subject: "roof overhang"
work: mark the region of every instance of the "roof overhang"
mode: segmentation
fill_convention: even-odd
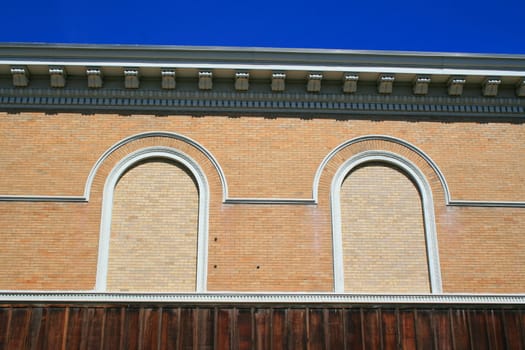
[[[373,51],[216,47],[149,46],[32,44],[0,44],[0,89],[4,98],[0,103],[4,109],[37,108],[40,104],[44,109],[54,106],[59,109],[78,110],[85,104],[67,100],[71,96],[90,98],[90,106],[106,110],[121,110],[119,106],[128,106],[132,109],[155,112],[164,111],[164,101],[190,100],[210,102],[193,102],[176,108],[173,102],[168,110],[207,113],[219,112],[290,113],[342,113],[352,107],[359,113],[401,111],[410,113],[434,112],[455,113],[457,108],[443,107],[457,105],[472,106],[465,115],[475,117],[485,109],[496,116],[522,117],[524,112],[525,82],[525,55],[498,55]],[[132,100],[115,101],[114,105],[95,99],[104,98],[127,98]],[[266,101],[280,100],[283,107],[267,106]],[[314,104],[331,101],[345,104],[335,106]],[[416,109],[402,105],[401,101],[413,105],[427,105]],[[62,104],[53,102],[53,97],[64,97]],[[368,107],[353,106],[352,103],[369,103]],[[26,97],[45,98],[32,103]],[[376,103],[390,104],[378,109]],[[220,101],[235,101],[225,105]]]

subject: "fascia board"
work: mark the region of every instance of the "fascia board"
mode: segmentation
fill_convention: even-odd
[[[467,71],[477,74],[509,72],[525,72],[525,55],[501,55],[405,52],[297,49],[251,48],[209,47],[90,45],[15,44],[0,44],[0,62],[7,64],[50,64],[120,66],[124,65],[156,67],[164,66],[237,69],[256,69],[315,70],[338,71],[358,68],[365,72],[367,68],[375,71],[380,68],[395,73],[407,68],[409,73],[444,74],[451,70],[454,75],[458,72]]]

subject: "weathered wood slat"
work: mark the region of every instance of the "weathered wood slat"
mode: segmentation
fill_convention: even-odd
[[[198,308],[198,320],[197,333],[198,349],[204,350],[213,349],[214,343],[214,310],[210,308]]]
[[[248,350],[252,348],[253,340],[253,327],[252,323],[253,321],[253,317],[251,309],[246,309],[242,308],[244,309],[239,309],[236,318],[237,320],[238,338],[237,342],[238,346],[237,348],[243,350]]]
[[[382,341],[382,349],[398,349],[398,327],[396,311],[394,310],[384,309],[381,313],[381,317]]]
[[[272,346],[271,348],[275,350],[288,349],[287,326],[288,321],[287,314],[285,309],[272,309]]]
[[[469,317],[468,317],[470,329],[470,334],[473,348],[477,350],[482,350],[489,349],[488,338],[488,330],[485,317],[486,313],[478,310],[474,310],[471,312],[469,312]]]
[[[504,310],[504,322],[506,346],[509,349],[514,349],[521,350],[523,349],[521,340],[522,336],[522,332],[520,314],[519,312],[512,310]]]
[[[216,312],[218,313],[217,318],[217,333],[216,340],[217,348],[222,349],[227,349],[231,348],[231,321],[233,310],[229,309],[220,309]]]
[[[345,341],[347,349],[363,349],[363,324],[361,312],[361,309],[350,309],[345,311],[345,325]]]
[[[180,308],[164,308],[162,314],[161,334],[160,343],[162,344],[161,348],[168,349],[179,349],[180,337],[179,331],[180,329]]]
[[[31,308],[14,308],[11,313],[11,318],[9,328],[8,340],[6,349],[28,349],[28,338],[31,313]]]
[[[67,310],[64,308],[47,308],[45,335],[46,337],[45,348],[50,349],[64,349],[62,342],[64,334],[65,319],[67,315]]]
[[[104,323],[105,321],[106,309],[102,308],[97,308],[88,310],[88,316],[87,323],[86,327],[88,328],[87,349],[90,350],[100,349],[102,347],[103,333]]]
[[[271,310],[265,309],[256,309],[254,316],[255,320],[255,349],[260,350],[269,349],[271,342],[271,334],[272,334],[270,325],[271,323]]]
[[[416,325],[416,329],[417,349],[427,349],[429,350],[434,349],[434,336],[432,328],[431,319],[431,311],[426,309],[416,310],[415,317]]]
[[[448,310],[432,310],[432,322],[434,329],[435,348],[442,350],[453,350],[453,344],[451,330],[451,326],[450,315]]]
[[[500,310],[494,310],[486,312],[486,317],[488,332],[489,344],[489,348],[497,350],[500,349],[505,349],[505,342],[503,324],[503,312]]]
[[[122,321],[123,315],[120,308],[108,308],[106,312],[106,317],[104,329],[103,349],[122,349],[121,339],[122,327]]]
[[[525,308],[505,306],[464,306],[436,307],[415,305],[398,307],[390,305],[356,306],[284,305],[277,306],[249,305],[148,305],[27,305],[0,305],[0,350],[23,349],[77,349],[81,350],[98,349],[175,349],[179,350],[194,349],[272,349],[441,349],[510,349],[525,350]]]
[[[382,338],[381,326],[380,321],[380,309],[368,309],[363,311],[363,320],[362,318],[363,326],[363,331],[364,345],[365,349],[381,349]]]
[[[31,319],[29,339],[29,344],[27,344],[31,346],[31,349],[45,349],[44,340],[44,336],[46,331],[45,326],[46,322],[45,320],[47,309],[40,307],[33,307],[31,314]],[[67,312],[66,315],[67,318]]]
[[[7,344],[7,340],[9,333],[9,326],[11,315],[11,309],[7,307],[2,307],[4,308],[0,308],[0,349],[4,349],[5,348]]]
[[[325,321],[323,318],[323,309],[310,309],[308,313],[307,341],[311,350],[326,349],[325,336]]]
[[[413,350],[417,349],[416,343],[416,339],[415,320],[414,310],[399,310],[399,324],[398,324],[400,335],[400,340],[401,348],[408,350]]]
[[[451,315],[453,342],[454,349],[470,349],[471,345],[469,329],[468,322],[468,313],[464,310],[453,310]]]
[[[339,309],[326,309],[325,312],[327,314],[328,324],[328,349],[345,349],[345,342],[344,319],[344,314],[343,310]]]
[[[139,333],[141,309],[137,308],[131,308],[127,310],[124,319],[124,324],[122,338],[123,336],[123,349],[138,349],[141,336]]]
[[[141,349],[148,350],[157,350],[159,347],[160,326],[161,308],[145,308],[142,317],[142,325],[143,331],[142,344]]]
[[[300,350],[301,349],[306,349],[306,335],[307,337],[306,328],[306,309],[301,309],[291,308],[287,310],[288,316],[288,328],[289,348]]]

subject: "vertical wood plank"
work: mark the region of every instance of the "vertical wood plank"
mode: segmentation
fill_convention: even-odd
[[[46,339],[44,347],[48,349],[61,349],[64,332],[65,320],[65,308],[47,307],[46,318],[46,325],[45,329]]]
[[[149,308],[143,308],[142,318],[143,325],[142,344],[141,349],[146,350],[157,350],[159,346],[158,342],[159,338],[159,332],[161,312],[159,307]]]
[[[67,328],[66,335],[66,349],[81,349],[83,325],[84,314],[86,313],[86,308],[80,307],[70,307],[69,311],[69,315]]]
[[[125,311],[124,319],[123,321],[124,323],[122,335],[123,339],[122,340],[123,349],[139,349],[139,341],[141,328],[140,327],[140,308],[134,307],[127,307]]]
[[[522,339],[523,330],[521,325],[521,321],[520,312],[516,310],[504,310],[504,325],[505,331],[506,345],[507,349],[512,349],[523,350],[525,345],[522,343]]]
[[[414,314],[414,310],[399,310],[399,327],[401,343],[401,348],[408,350],[413,350],[417,349],[416,341],[415,320]]]
[[[8,307],[0,307],[0,349],[5,349],[7,345],[7,337],[9,329],[10,317],[10,310],[12,310]]]
[[[326,310],[327,314],[328,330],[327,328],[328,345],[327,349],[345,349],[344,336],[344,321],[343,319],[344,315],[343,310],[339,309],[331,309]]]
[[[363,324],[361,310],[357,308],[345,310],[345,341],[347,349],[363,349],[363,340],[362,336],[363,332]]]
[[[11,320],[9,330],[7,345],[6,349],[25,349],[29,348],[28,339],[31,314],[31,309],[27,307],[16,307],[12,309]]]
[[[271,326],[272,330],[271,337],[272,335],[271,344],[273,350],[279,350],[288,349],[287,328],[287,316],[286,309],[273,309],[271,313]]]
[[[197,310],[198,314],[198,325],[197,329],[198,349],[205,350],[209,350],[213,349],[214,343],[214,310],[209,308],[200,308]]]
[[[367,309],[363,311],[363,318],[364,344],[366,349],[380,349],[381,345],[380,314],[379,316],[380,311],[377,309]]]
[[[88,320],[87,325],[88,329],[87,340],[87,350],[93,350],[100,349],[102,344],[103,336],[103,329],[105,318],[105,308],[95,307],[97,308],[89,308],[87,314]]]
[[[436,343],[436,348],[441,350],[442,349],[444,350],[453,349],[453,344],[452,340],[451,327],[450,314],[449,310],[444,309],[440,310],[433,310],[432,321],[434,328],[434,335]]]
[[[415,318],[417,346],[418,349],[433,349],[435,344],[433,330],[432,332],[431,317],[432,311],[423,309],[424,310],[418,310],[415,314]]]
[[[525,309],[521,309],[520,308],[519,313],[521,320],[521,340],[522,348],[524,348],[525,350]]]
[[[45,327],[45,315],[46,307],[33,307],[31,313],[30,329],[29,340],[31,350],[44,349]]]
[[[165,350],[172,349],[179,349],[179,313],[180,309],[176,308],[169,307],[167,308],[163,308],[162,316],[161,329],[161,335],[160,348]]]
[[[488,330],[489,348],[494,350],[505,349],[505,334],[503,324],[503,312],[500,310],[486,310],[486,318]]]
[[[325,324],[323,318],[323,309],[314,308],[308,310],[308,328],[307,332],[308,336],[307,338],[308,342],[308,348],[311,350],[324,349],[326,348],[325,339],[325,334],[324,330],[325,328]]]
[[[110,308],[105,309],[106,314],[106,318],[104,326],[104,330],[103,349],[111,350],[115,350],[120,349],[121,340],[122,318],[121,308],[110,307]]]
[[[216,339],[217,349],[230,349],[232,345],[231,342],[231,335],[232,331],[231,326],[232,318],[231,320],[232,314],[232,309],[219,309],[217,312],[217,318],[216,331],[217,337]]]
[[[289,323],[288,332],[289,346],[293,349],[306,349],[306,311],[303,309],[292,308],[287,310],[288,316],[288,325]]]
[[[489,345],[487,333],[487,326],[486,321],[485,312],[480,310],[469,310],[468,313],[469,326],[472,346],[474,349],[479,350],[489,349]]]
[[[390,309],[382,309],[381,314],[381,326],[383,343],[382,346],[383,349],[398,349],[398,326],[397,319],[396,310]]]
[[[251,309],[245,308],[239,308],[237,315],[237,342],[239,350],[248,350],[252,348],[253,340],[253,336],[252,331],[253,327],[252,320],[252,313]]]
[[[255,350],[264,350],[270,348],[271,333],[270,322],[270,309],[264,309],[260,308],[255,310],[254,316],[255,320]]]
[[[184,307],[186,308],[181,308],[180,313],[180,332],[179,334],[180,338],[179,345],[179,349],[193,349],[195,344],[194,343],[194,327],[195,317],[194,310],[191,308]]]
[[[454,349],[471,349],[470,337],[469,333],[467,312],[464,310],[452,309],[450,313],[451,317],[451,326],[453,341]]]

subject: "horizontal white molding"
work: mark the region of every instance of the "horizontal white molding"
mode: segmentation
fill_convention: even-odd
[[[146,68],[187,69],[226,70],[249,70],[254,71],[258,70],[267,71],[302,71],[345,72],[349,71],[359,73],[381,73],[404,74],[442,75],[487,76],[515,77],[519,78],[525,76],[525,70],[470,69],[444,68],[403,67],[383,66],[352,66],[338,65],[334,66],[326,65],[307,65],[285,64],[252,64],[210,63],[205,61],[192,63],[186,63],[182,61],[173,61],[145,62],[138,60],[120,61],[116,62],[110,61],[80,61],[54,60],[8,59],[6,60],[0,60],[0,65],[26,65],[49,66],[62,66],[83,67],[91,66],[104,67],[123,67]]]
[[[87,198],[82,196],[58,196],[36,195],[0,195],[0,201],[7,202],[80,202],[80,203],[84,202],[88,202]]]
[[[316,203],[314,199],[285,198],[229,198],[224,201],[224,204],[258,204],[291,205],[315,205]]]
[[[525,294],[439,294],[435,295],[377,294],[321,293],[248,293],[219,292],[209,293],[102,293],[70,291],[64,292],[34,291],[0,291],[0,303],[134,303],[149,303],[222,304],[461,304],[478,305],[482,304],[499,305],[525,305]]]
[[[478,201],[458,200],[454,200],[447,203],[448,206],[471,207],[494,207],[515,208],[525,208],[525,202],[519,201]]]
[[[250,204],[259,205],[316,205],[317,203],[314,198],[309,199],[295,198],[226,198],[223,202],[224,204],[241,205],[246,205]],[[88,203],[88,198],[81,196],[74,196],[22,195],[0,195],[0,202],[51,202]],[[525,202],[519,201],[480,201],[458,200],[454,200],[447,203],[448,206],[469,207],[490,207],[513,208],[525,208]]]

